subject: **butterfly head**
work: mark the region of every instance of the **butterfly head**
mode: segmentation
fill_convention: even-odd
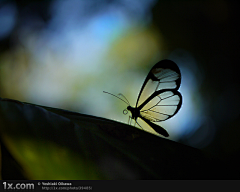
[[[140,113],[138,108],[131,107],[130,104],[127,108],[127,110],[131,112],[132,116],[133,119],[137,119],[138,116],[139,118]]]

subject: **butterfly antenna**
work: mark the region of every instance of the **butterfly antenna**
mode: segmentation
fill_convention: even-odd
[[[130,105],[129,101],[127,99],[123,94],[119,93],[118,95],[124,97],[128,104],[129,105]]]
[[[128,105],[130,105],[128,101],[125,97],[126,96],[124,96],[121,94],[118,95],[122,95],[127,101],[127,102],[122,99],[119,97],[115,95],[108,92],[103,91],[103,92],[111,95],[121,100],[127,104]]]

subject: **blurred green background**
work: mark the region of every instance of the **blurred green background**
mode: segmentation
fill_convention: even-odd
[[[239,2],[219,0],[199,1],[131,0],[97,0],[93,1],[75,0],[64,1],[60,0],[45,1],[33,0],[0,0],[0,97],[13,99],[25,102],[64,109],[123,122],[128,123],[128,116],[123,115],[122,111],[127,107],[125,103],[109,95],[102,93],[106,91],[115,94],[121,93],[125,95],[133,107],[143,82],[151,67],[161,59],[170,59],[176,62],[180,68],[182,75],[182,82],[180,90],[183,96],[183,105],[177,115],[165,122],[159,123],[171,134],[169,139],[195,147],[230,162],[235,161],[240,148],[240,135],[239,64]]]

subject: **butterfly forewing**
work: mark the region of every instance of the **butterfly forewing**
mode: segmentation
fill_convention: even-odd
[[[173,89],[177,90],[179,88],[181,81],[181,74],[179,69],[175,63],[173,61],[169,60],[162,60],[153,66],[146,78],[141,89],[136,103],[136,107],[140,106],[142,103],[156,91],[166,89]]]

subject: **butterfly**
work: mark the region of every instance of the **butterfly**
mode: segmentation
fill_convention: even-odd
[[[180,86],[181,82],[181,73],[179,68],[176,63],[170,60],[166,59],[155,64],[149,72],[142,86],[137,99],[135,107],[132,107],[124,95],[118,94],[120,96],[124,97],[125,100],[117,96],[110,93],[103,91],[120,99],[125,102],[129,106],[122,112],[126,115],[129,110],[131,112],[131,116],[128,118],[135,120],[136,123],[142,128],[138,122],[138,118],[144,121],[155,131],[163,136],[168,137],[169,135],[167,131],[162,127],[154,123],[164,121],[174,116],[180,109],[182,105],[182,95],[178,90]]]

